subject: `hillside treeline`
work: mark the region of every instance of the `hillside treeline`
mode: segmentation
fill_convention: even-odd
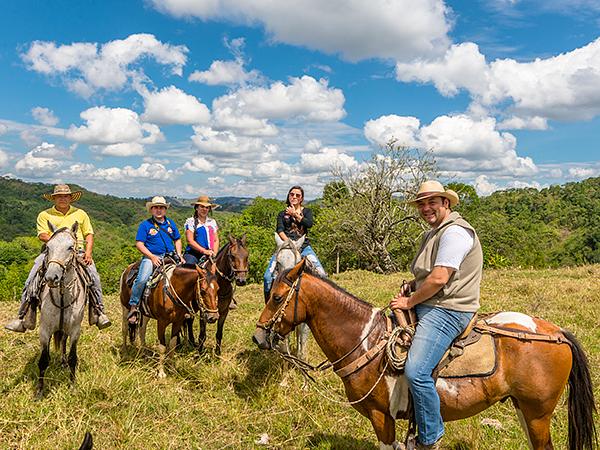
[[[479,197],[471,186],[458,183],[450,184],[461,196],[461,204],[456,208],[477,230],[481,239],[486,267],[551,267],[600,263],[600,178],[591,178],[585,181],[541,189],[515,189],[497,192],[487,197]],[[424,228],[416,216],[416,212],[406,208],[405,202],[388,193],[388,210],[384,227],[380,214],[383,208],[374,208],[373,218],[361,215],[364,210],[357,192],[350,192],[343,182],[337,181],[326,185],[322,199],[311,203],[316,223],[311,233],[312,244],[328,272],[357,268],[387,272],[405,269],[410,262]],[[41,195],[52,190],[52,185],[27,183],[14,179],[0,178],[3,195],[0,201],[0,225],[3,232],[0,238],[0,301],[18,298],[32,262],[41,248],[36,236],[35,223],[38,212],[51,206]],[[108,293],[118,291],[118,280],[123,269],[139,257],[134,241],[137,224],[147,216],[144,200],[96,194],[72,184],[72,189],[81,189],[85,193],[77,205],[88,211],[95,229],[94,257],[102,278],[104,290]],[[220,227],[221,242],[225,243],[229,232],[239,236],[245,232],[250,250],[250,279],[258,282],[274,249],[273,236],[277,213],[284,208],[284,202],[259,197],[241,213],[213,212]],[[168,214],[182,229],[185,218],[193,214],[191,207],[171,207]],[[379,246],[367,244],[374,241],[385,241]],[[357,214],[339,213],[350,208]],[[391,234],[385,231],[392,226],[397,230]]]

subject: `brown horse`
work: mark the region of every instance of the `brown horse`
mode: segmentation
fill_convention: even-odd
[[[175,268],[169,283],[165,284],[164,278],[153,288],[148,298],[149,316],[144,315],[140,327],[140,337],[141,345],[145,347],[145,335],[147,323],[150,318],[157,319],[157,331],[159,342],[159,378],[165,378],[164,365],[164,359],[167,352],[165,332],[168,325],[172,323],[170,343],[167,350],[171,351],[175,348],[179,334],[185,319],[190,316],[199,315],[201,323],[213,323],[218,319],[219,315],[217,308],[218,294],[217,269],[216,264],[209,261],[204,267],[196,266],[192,268],[181,266]],[[123,314],[122,323],[123,345],[125,347],[128,333],[132,344],[135,340],[137,326],[129,324],[128,318],[131,289],[126,282],[129,273],[135,264],[130,264],[125,270],[121,277],[121,287],[120,296]]]
[[[230,235],[228,237],[229,242],[221,248],[215,258],[217,277],[219,289],[218,292],[218,319],[216,337],[215,354],[221,355],[221,348],[224,324],[229,312],[229,307],[233,297],[235,286],[245,286],[249,268],[248,253],[246,245],[246,237],[244,233],[240,239]],[[206,331],[205,327],[201,323],[199,341],[204,342],[206,335]]]
[[[497,314],[487,321],[495,325],[525,332],[560,337],[560,342],[525,341],[506,336],[494,335],[498,356],[496,369],[492,375],[480,377],[450,378],[438,378],[436,385],[440,396],[442,417],[447,421],[470,417],[509,397],[515,407],[531,448],[536,450],[553,449],[550,433],[551,417],[565,387],[569,382],[568,413],[568,441],[570,450],[592,449],[597,439],[593,416],[595,405],[589,370],[584,352],[572,334],[546,321],[521,314],[504,312]],[[305,269],[304,260],[288,272],[280,275],[274,283],[271,296],[260,317],[253,339],[260,349],[270,349],[299,323],[307,322],[316,341],[336,370],[354,361],[378,343],[386,331],[386,318],[380,310],[346,292],[330,281],[314,275]],[[409,402],[407,384],[403,375],[388,368],[383,351],[356,371],[343,378],[346,394],[355,409],[370,420],[380,443],[380,449],[402,448],[395,438],[395,418],[408,419]]]

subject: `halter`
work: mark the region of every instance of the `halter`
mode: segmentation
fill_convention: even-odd
[[[283,280],[290,288],[285,300],[281,304],[271,318],[266,323],[257,322],[257,327],[261,328],[270,333],[273,331],[273,326],[277,323],[281,322],[286,309],[292,298],[295,292],[296,295],[294,311],[294,323],[296,322],[297,316],[297,309],[300,286],[303,272],[301,272],[298,277],[293,283],[285,276]]]

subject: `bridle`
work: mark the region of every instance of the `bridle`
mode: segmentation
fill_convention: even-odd
[[[249,269],[235,269],[233,262],[233,256],[231,252],[231,243],[228,243],[227,254],[229,269],[229,275],[225,275],[221,270],[216,263],[216,260],[211,257],[208,258],[215,263],[217,273],[226,280],[231,283],[236,279],[238,274],[243,273],[247,273]]]
[[[300,286],[303,272],[300,272],[299,276],[292,283],[285,275],[282,281],[287,285],[291,287],[285,299],[270,319],[266,322],[257,322],[257,327],[264,329],[269,335],[274,331],[273,327],[282,320],[288,305],[295,293],[294,312],[294,325],[297,320],[297,312]],[[275,334],[283,338],[279,333]]]
[[[207,308],[202,300],[202,294],[201,281],[207,278],[198,270],[197,270],[198,276],[196,280],[196,292],[198,300],[198,310],[196,311],[185,303],[177,293],[173,285],[169,282],[165,275],[163,286],[164,293],[169,297],[174,304],[184,309],[191,318],[201,313],[205,314],[210,313],[214,314],[218,312],[218,309],[213,309]],[[205,270],[207,270],[203,266],[196,264],[197,269]]]

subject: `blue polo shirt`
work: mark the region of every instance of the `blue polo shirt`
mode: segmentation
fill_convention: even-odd
[[[157,223],[151,218],[140,223],[136,236],[136,241],[143,242],[148,250],[155,255],[162,255],[166,253],[172,252],[175,250],[174,241],[181,238],[180,234],[175,224],[172,220],[165,218],[164,223]]]

